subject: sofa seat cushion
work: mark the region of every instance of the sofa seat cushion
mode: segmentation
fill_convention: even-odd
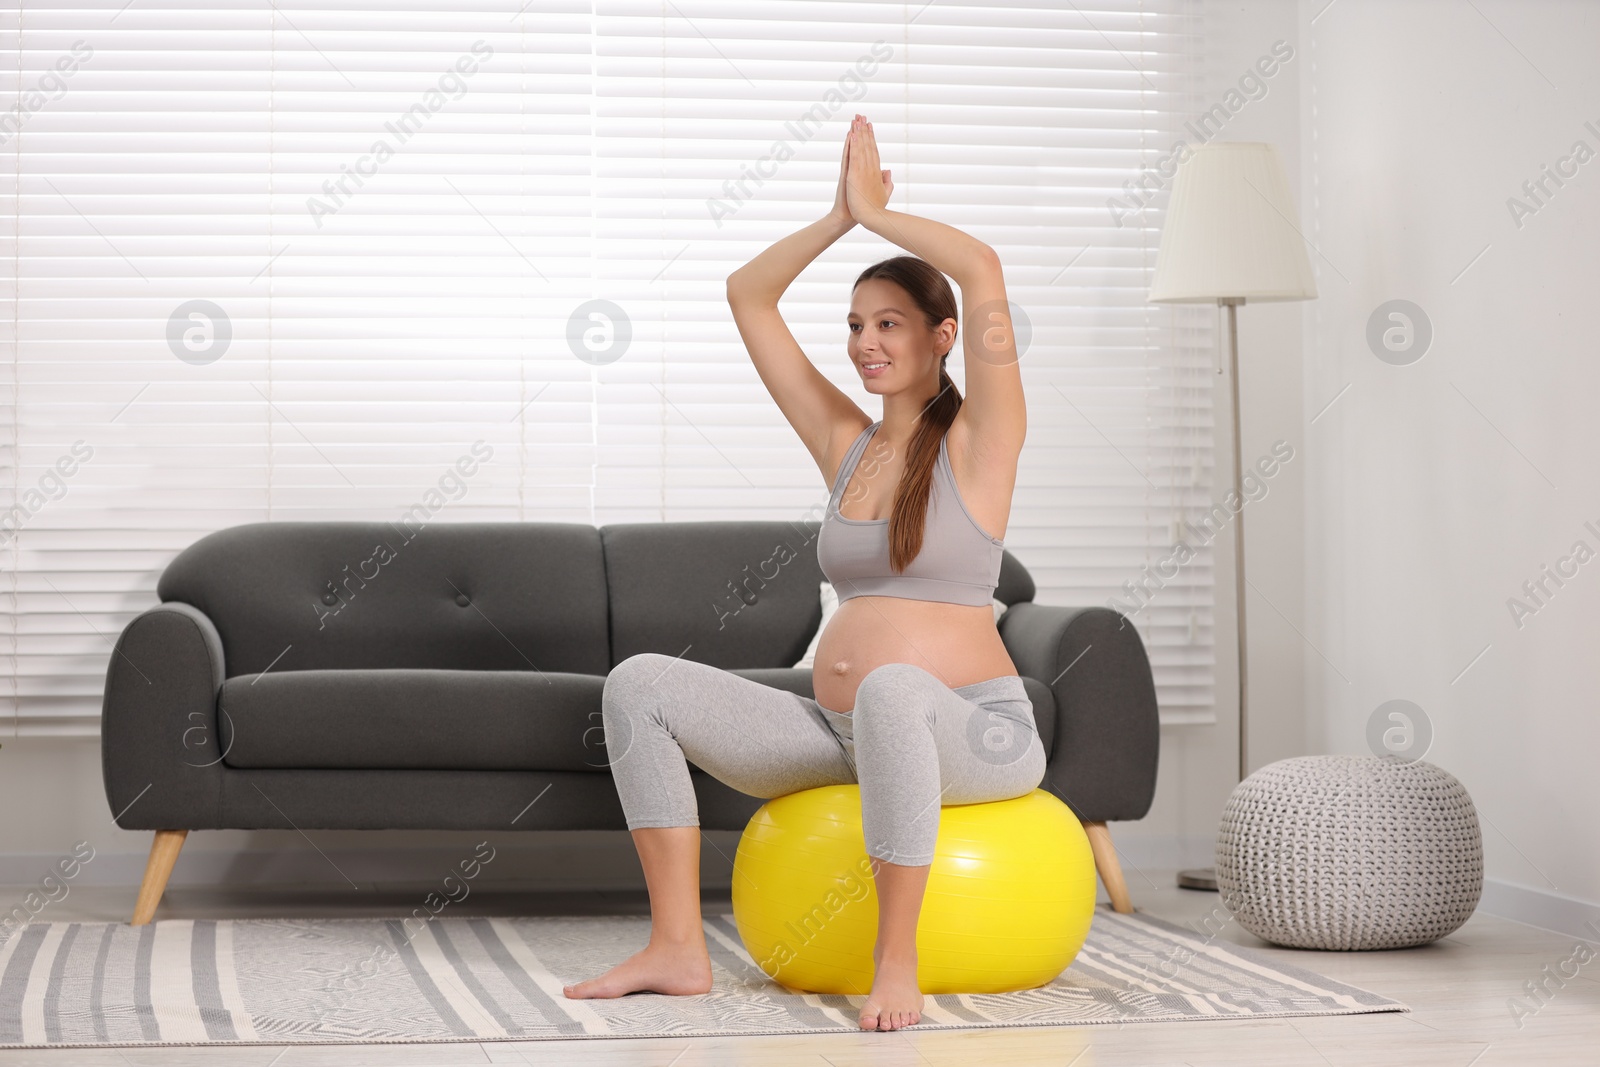
[[[218,736],[227,766],[242,768],[525,770],[606,771],[607,764],[601,715],[603,676],[557,672],[390,668],[275,672],[227,678],[218,696]]]

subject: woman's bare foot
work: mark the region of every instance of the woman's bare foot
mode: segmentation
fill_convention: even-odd
[[[891,957],[886,961],[880,958],[880,950],[874,949],[875,973],[871,990],[858,1016],[858,1024],[862,1030],[893,1030],[912,1025],[920,1021],[924,998],[917,984],[917,958]]]
[[[562,987],[568,999],[613,998],[637,991],[649,991],[672,995],[692,995],[707,993],[713,985],[708,951],[703,939],[697,942],[658,942],[653,940],[642,950],[595,978]]]

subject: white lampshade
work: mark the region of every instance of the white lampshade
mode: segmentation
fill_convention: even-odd
[[[1150,302],[1209,303],[1236,297],[1248,303],[1316,298],[1316,287],[1282,163],[1274,144],[1256,142],[1212,142],[1198,147],[1177,169],[1149,296]]]

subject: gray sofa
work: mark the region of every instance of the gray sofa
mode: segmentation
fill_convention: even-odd
[[[639,652],[679,655],[811,697],[810,670],[796,668],[821,620],[815,522],[713,521],[592,525],[547,522],[403,524],[331,521],[251,523],[208,534],[172,559],[158,581],[159,603],[127,623],[110,658],[103,701],[102,754],[106,798],[120,828],[157,831],[133,921],[150,921],[187,831],[208,829],[618,829],[626,826],[606,761],[600,710],[604,678],[612,666]],[[998,628],[1030,695],[1049,763],[1043,784],[1086,822],[1113,905],[1131,911],[1104,823],[1144,817],[1153,798],[1158,752],[1157,702],[1148,661],[1136,629],[1112,609],[1036,605],[1029,572],[1007,551],[996,596],[1010,606]],[[704,828],[740,830],[761,803],[693,770]]]

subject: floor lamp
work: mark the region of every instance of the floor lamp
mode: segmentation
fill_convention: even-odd
[[[1282,162],[1274,144],[1255,142],[1213,142],[1199,146],[1178,166],[1156,261],[1149,300],[1154,303],[1215,303],[1227,308],[1231,391],[1233,487],[1241,506],[1234,529],[1239,690],[1238,780],[1247,776],[1247,692],[1241,424],[1236,307],[1247,302],[1315,299],[1317,292]],[[1179,871],[1179,886],[1216,890],[1215,868]]]

